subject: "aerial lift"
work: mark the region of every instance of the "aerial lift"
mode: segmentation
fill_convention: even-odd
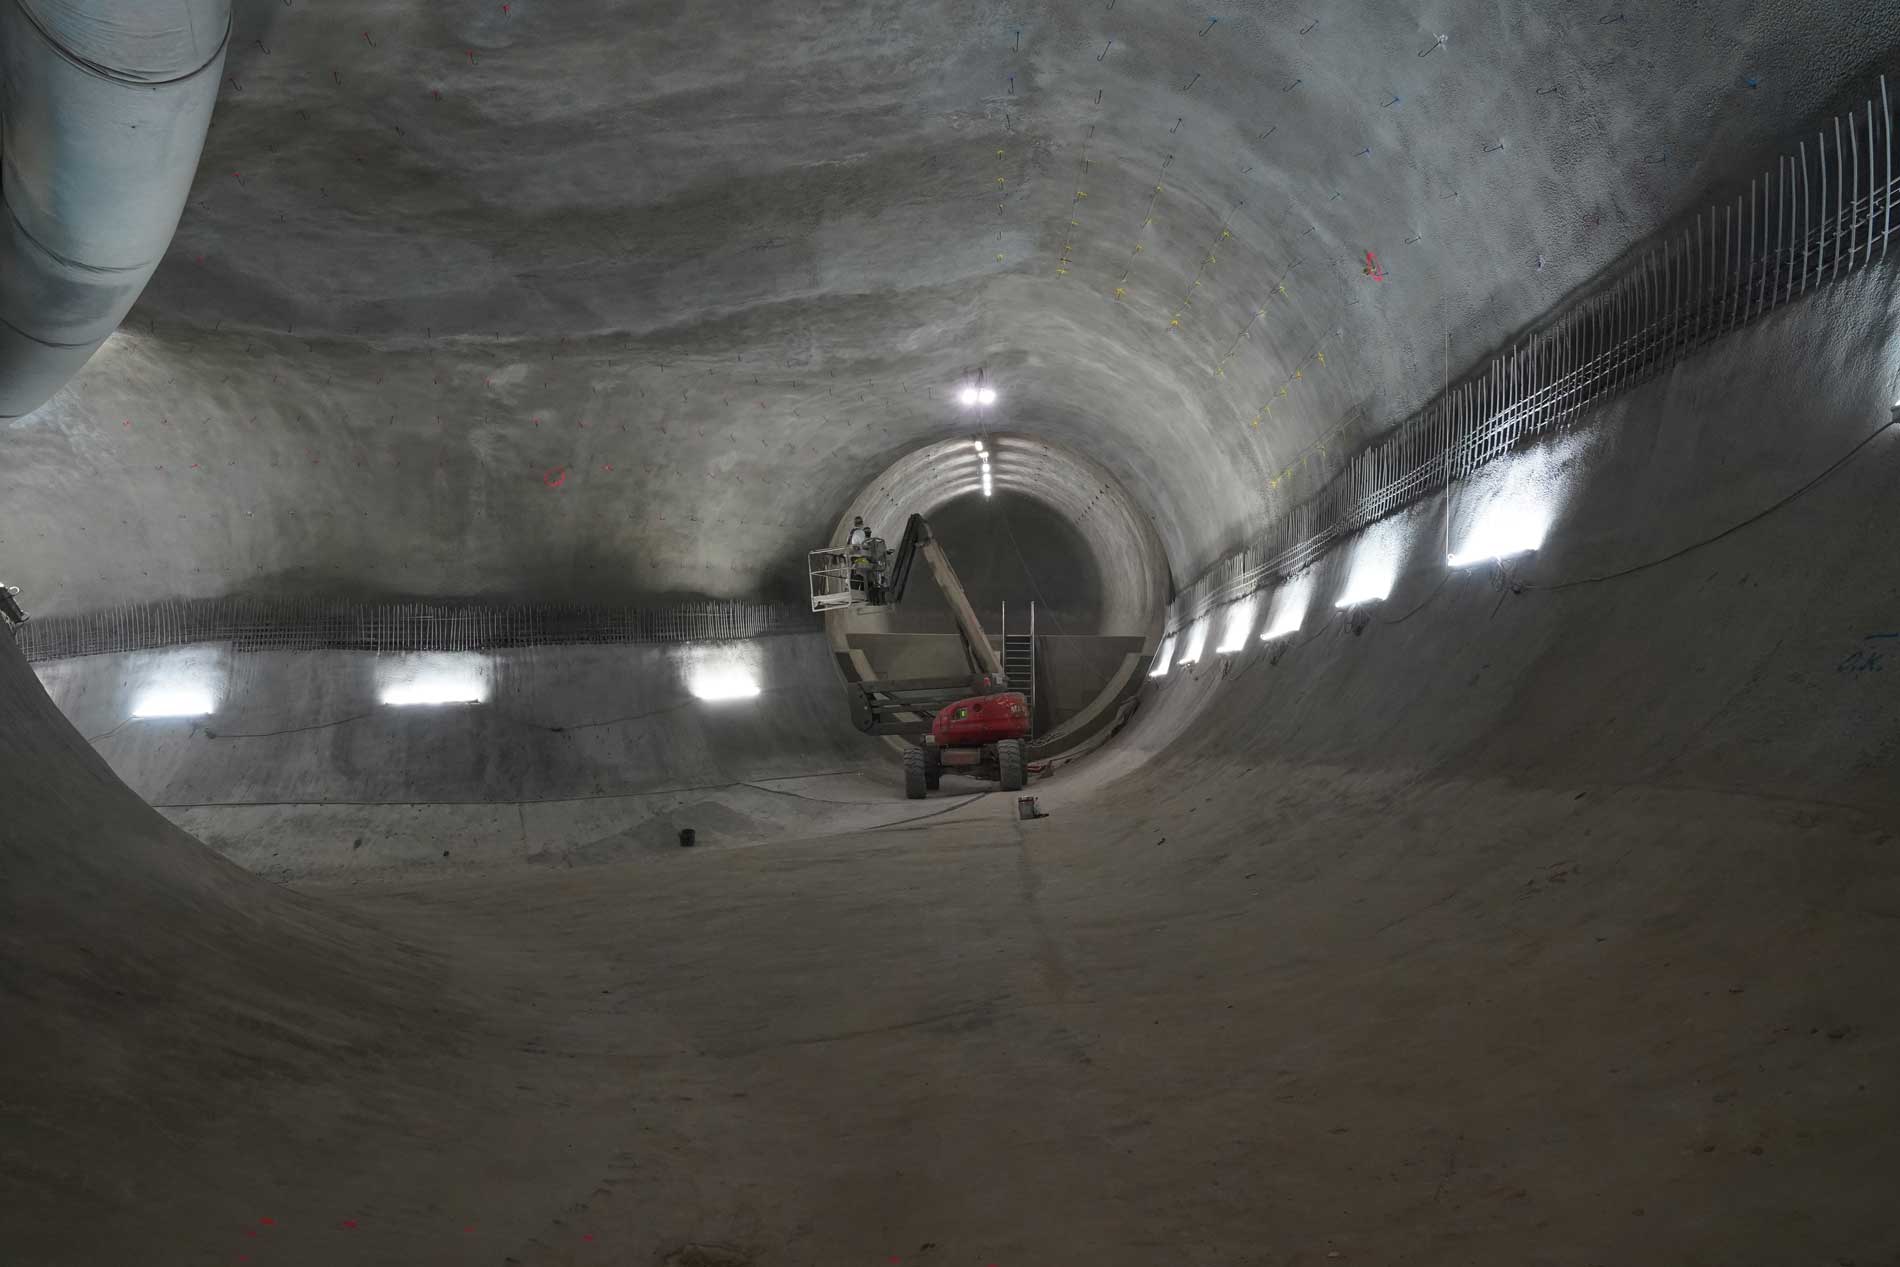
[[[892,607],[901,602],[916,558],[921,554],[951,610],[971,672],[967,676],[889,680],[863,680],[850,684],[852,719],[866,734],[913,736],[919,743],[904,753],[905,791],[910,799],[920,799],[938,786],[945,767],[997,780],[1004,791],[1020,791],[1026,780],[1024,744],[1031,722],[1027,696],[1011,687],[998,654],[981,629],[974,610],[944,550],[922,515],[912,514],[897,550],[889,552],[880,538],[810,553],[811,608],[816,612]]]

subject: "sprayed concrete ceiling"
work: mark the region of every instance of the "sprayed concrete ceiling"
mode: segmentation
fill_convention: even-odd
[[[174,249],[124,329],[61,395],[5,435],[0,556],[39,612],[230,592],[621,598],[796,594],[803,555],[874,478],[908,452],[975,427],[950,394],[961,376],[982,367],[1003,395],[990,423],[1100,462],[1150,517],[1177,582],[1314,490],[1337,457],[1588,280],[1632,243],[1740,179],[1823,108],[1869,91],[1873,69],[1900,38],[1900,6],[1705,0],[1505,6],[1465,0],[1361,8],[1127,0],[973,3],[510,0],[447,6],[413,0],[248,0],[239,7],[224,91]]]

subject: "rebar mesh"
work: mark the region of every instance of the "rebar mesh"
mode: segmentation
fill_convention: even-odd
[[[423,603],[325,603],[245,598],[165,600],[75,615],[33,619],[12,630],[29,662],[222,641],[241,651],[351,650],[377,652],[472,651],[547,645],[649,643],[737,639],[816,630],[817,619],[797,605],[711,600],[656,607],[589,607],[576,605],[461,602]]]
[[[1447,487],[1534,436],[1567,425],[1587,406],[1653,376],[1727,333],[1818,286],[1887,257],[1894,188],[1892,118],[1884,75],[1878,99],[1818,132],[1813,155],[1804,140],[1729,205],[1716,208],[1644,255],[1545,327],[1423,407],[1378,443],[1359,451],[1314,497],[1293,509],[1261,539],[1213,564],[1171,604],[1167,628],[1176,632],[1215,608],[1305,568],[1341,538]]]

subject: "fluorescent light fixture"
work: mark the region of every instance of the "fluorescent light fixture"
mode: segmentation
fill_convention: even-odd
[[[1335,603],[1336,608],[1343,609],[1384,601],[1395,583],[1404,538],[1402,520],[1387,520],[1366,530],[1354,545],[1346,583]]]
[[[991,480],[986,470],[983,478],[982,485],[982,492],[984,497],[988,498],[992,496],[993,490]]]
[[[143,670],[135,681],[132,716],[139,719],[185,718],[206,716],[217,711],[229,673],[226,655],[221,649],[201,646],[170,650],[137,657],[133,662]]]
[[[973,442],[974,451],[979,454],[985,453],[986,447],[983,440],[978,439]]]
[[[1362,605],[1382,602],[1389,595],[1394,577],[1388,573],[1381,577],[1368,576],[1363,578],[1357,578],[1335,602],[1335,608],[1343,610]]]
[[[1172,634],[1163,640],[1155,657],[1149,675],[1152,679],[1165,676],[1171,664],[1175,645],[1175,638]]]
[[[704,666],[693,673],[689,681],[689,689],[699,699],[709,701],[731,700],[757,697],[762,691],[755,676],[743,667],[728,664]]]
[[[996,390],[985,387],[978,390],[977,395],[977,403],[988,406],[995,403],[997,396]]]
[[[1209,620],[1204,616],[1190,628],[1176,663],[1183,666],[1190,665],[1198,661],[1204,648],[1208,631]]]
[[[966,386],[958,393],[958,399],[963,405],[968,406],[976,404],[979,398],[978,389],[973,386]]]
[[[1549,527],[1551,513],[1547,503],[1524,497],[1498,499],[1481,510],[1460,549],[1447,555],[1448,566],[1459,568],[1535,551],[1541,547]]]
[[[1230,606],[1221,643],[1216,649],[1218,654],[1231,654],[1243,649],[1252,630],[1256,601],[1252,596],[1234,603]]]
[[[148,689],[137,698],[132,715],[137,718],[175,718],[205,716],[215,711],[217,698],[208,687],[196,684],[182,685],[161,684]]]
[[[398,707],[481,703],[487,700],[489,692],[489,666],[485,657],[475,653],[420,653],[392,657],[378,667],[379,699],[385,705]]]
[[[1275,595],[1266,629],[1260,635],[1261,641],[1270,641],[1297,633],[1301,629],[1306,611],[1310,605],[1313,586],[1312,577],[1308,575],[1286,583]]]

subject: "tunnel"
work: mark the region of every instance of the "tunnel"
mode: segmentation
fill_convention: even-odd
[[[0,1261],[34,1265],[652,1267],[1449,1264],[1879,1264],[1900,1261],[1900,693],[1900,295],[1891,261],[1898,5],[1665,0],[1655,4],[1202,5],[1160,0],[771,4],[511,0],[5,0],[0,20],[0,925]],[[1020,694],[1026,787],[1011,788],[995,743],[911,796],[904,763],[941,745],[935,717]],[[924,535],[900,599],[856,558],[858,520],[895,555],[913,522]],[[867,726],[864,700],[913,679],[940,693]]]

